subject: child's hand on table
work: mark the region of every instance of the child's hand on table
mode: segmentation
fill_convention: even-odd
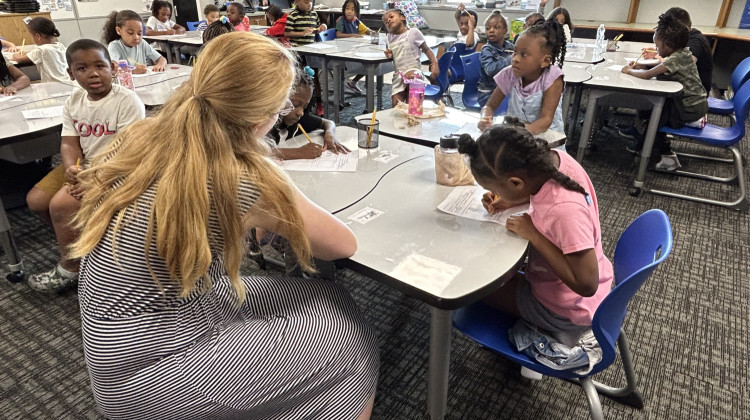
[[[0,88],[0,93],[2,93],[7,96],[11,96],[16,94],[17,90],[16,87],[12,86],[8,86]]]
[[[155,63],[152,69],[152,71],[157,72],[161,72],[165,71],[166,67],[166,63]]]
[[[307,27],[309,28],[305,28],[303,32],[303,36],[306,36],[312,34],[316,31],[316,28]]]
[[[645,59],[652,59],[657,57],[657,50],[653,48],[643,48],[642,51],[642,57]]]
[[[323,152],[326,148],[325,147],[315,143],[309,143],[297,148],[297,158],[302,159],[315,159],[321,156]]]
[[[506,228],[511,231],[528,240],[531,240],[533,236],[539,233],[535,226],[534,226],[528,213],[524,213],[519,215],[513,215],[508,218],[506,222]]]
[[[385,56],[390,59],[393,57],[393,54],[391,50],[390,49],[386,49],[385,51],[384,49]]]
[[[346,153],[350,152],[350,149],[338,142],[333,136],[326,132],[324,135],[324,146],[323,150],[329,150],[335,154],[342,153]]]
[[[490,214],[507,209],[513,206],[492,192],[488,191],[483,194],[482,201],[482,205]]]
[[[12,60],[18,61],[20,59],[24,58],[26,54],[25,52],[17,52],[12,55]]]
[[[490,127],[493,123],[493,117],[491,116],[485,116],[480,119],[477,125],[478,128],[482,131],[484,131]]]
[[[139,64],[136,64],[135,69],[131,72],[134,74],[142,74],[147,73],[147,66],[144,64]]]

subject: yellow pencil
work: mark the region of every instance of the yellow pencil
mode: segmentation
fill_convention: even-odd
[[[302,126],[298,122],[298,127],[302,132],[305,136],[309,143],[313,143],[313,142]]]
[[[136,65],[142,64],[140,63],[131,57],[128,57],[127,59],[134,63]]]
[[[371,126],[369,127],[367,140],[366,143],[366,147],[369,148],[371,144],[371,140],[375,122],[376,118],[376,112],[377,108],[375,107],[373,111],[373,113],[371,121]]]
[[[80,158],[81,157],[77,158],[76,166],[80,166]]]
[[[22,45],[20,49],[20,53],[22,54],[24,53],[25,41],[25,37],[22,41]]]

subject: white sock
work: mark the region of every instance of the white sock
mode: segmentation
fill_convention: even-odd
[[[66,278],[71,279],[77,277],[79,273],[77,272],[72,272],[65,269],[59,264],[57,266],[57,270],[60,275]]]

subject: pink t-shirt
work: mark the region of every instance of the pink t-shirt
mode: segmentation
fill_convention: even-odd
[[[234,27],[236,32],[237,31],[242,31],[246,32],[250,31],[250,22],[248,17],[244,16],[239,24]]]
[[[599,273],[599,287],[594,296],[587,297],[580,296],[563,283],[540,253],[531,246],[526,276],[534,295],[546,308],[578,325],[591,325],[594,313],[598,306],[610,291],[613,278],[613,267],[602,251],[598,204],[592,183],[583,168],[569,155],[555,150],[560,159],[559,171],[576,181],[589,193],[588,198],[580,193],[566,189],[553,180],[547,181],[538,192],[530,198],[529,214],[534,225],[542,234],[566,254],[594,248],[597,257]]]
[[[524,87],[520,78],[514,75],[513,70],[511,66],[505,67],[493,77],[498,87],[507,97],[513,88],[521,98],[525,98],[535,93],[546,91],[563,73],[559,67],[553,65],[544,70],[540,77],[536,80]]]

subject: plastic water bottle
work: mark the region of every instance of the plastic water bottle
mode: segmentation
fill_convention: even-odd
[[[132,72],[133,67],[129,66],[127,60],[118,60],[118,67],[117,78],[120,84],[121,85],[130,89],[135,90],[133,81]]]
[[[596,47],[600,49],[604,49],[605,37],[605,26],[601,23],[597,31],[596,42]]]

